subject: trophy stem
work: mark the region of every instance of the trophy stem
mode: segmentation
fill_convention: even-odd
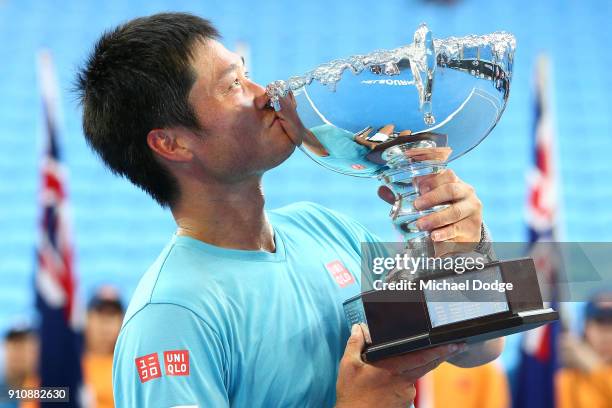
[[[396,198],[390,213],[392,221],[396,228],[402,235],[406,241],[406,249],[415,255],[434,256],[433,244],[428,231],[419,230],[416,225],[417,220],[426,215],[448,208],[448,205],[438,205],[426,210],[415,209],[414,202],[420,195],[419,188],[414,178],[439,173],[447,167],[446,160],[451,149],[445,148],[438,148],[435,141],[426,139],[397,145],[387,148],[381,156],[387,161],[389,168],[381,173],[379,180],[393,192]]]

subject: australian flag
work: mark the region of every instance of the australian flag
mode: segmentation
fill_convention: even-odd
[[[66,211],[66,191],[63,167],[60,161],[60,152],[57,135],[58,107],[57,88],[50,53],[42,52],[39,57],[39,74],[43,100],[43,105],[46,128],[41,170],[40,202],[41,208],[38,244],[36,251],[36,265],[35,280],[36,304],[40,320],[40,386],[45,387],[68,387],[70,403],[40,405],[43,406],[82,407],[80,400],[82,385],[81,353],[82,349],[81,316],[76,299],[76,280],[73,265],[73,252]]]
[[[556,217],[557,213],[557,186],[555,174],[554,147],[554,135],[548,84],[550,73],[548,59],[542,55],[537,61],[535,81],[535,116],[533,128],[533,169],[529,175],[528,216],[528,233],[531,250],[530,256],[534,259],[538,272],[543,274],[551,293],[542,293],[544,298],[550,301],[549,306],[558,311],[557,279],[559,275],[558,254],[553,242],[557,241]],[[560,327],[559,320],[524,333],[517,377],[513,406],[517,408],[555,408],[555,375],[558,367],[557,354],[557,344]]]

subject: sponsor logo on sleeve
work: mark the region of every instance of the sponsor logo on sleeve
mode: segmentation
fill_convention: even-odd
[[[353,276],[342,263],[338,260],[334,260],[334,261],[327,263],[326,267],[328,271],[340,287],[343,288],[354,283],[355,281]]]
[[[144,383],[153,379],[161,377],[161,372],[160,365],[157,353],[153,353],[137,358],[136,357],[135,362],[137,367],[138,373],[141,383]]]
[[[189,376],[189,354],[188,350],[173,350],[171,351],[163,351],[164,359],[165,371],[166,375],[171,376]]]

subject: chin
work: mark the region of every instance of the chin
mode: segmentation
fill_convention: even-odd
[[[292,143],[288,145],[283,147],[272,159],[273,159],[273,163],[270,169],[278,166],[288,159],[295,151],[296,149],[296,145]]]
[[[258,146],[256,150],[262,150],[261,155],[262,160],[260,163],[263,165],[260,167],[264,172],[278,166],[288,159],[295,151],[297,146],[279,124],[277,124],[272,127],[278,128],[264,136],[267,138],[265,146]]]

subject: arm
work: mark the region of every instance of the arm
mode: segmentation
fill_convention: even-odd
[[[144,407],[204,406],[229,407],[229,402],[227,393],[226,362],[223,344],[215,331],[190,310],[174,304],[149,304],[134,315],[124,324],[116,346],[113,365],[113,385],[115,405],[119,407]]]

